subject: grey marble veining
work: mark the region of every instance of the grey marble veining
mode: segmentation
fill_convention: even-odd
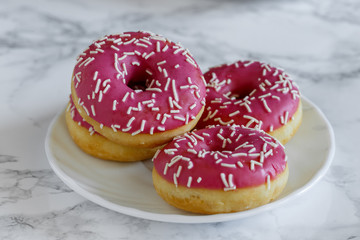
[[[70,192],[72,191],[61,182],[54,174],[51,170],[47,169],[35,171],[25,170],[20,171],[11,169],[7,169],[0,171],[2,184],[1,191],[2,197],[0,202],[0,206],[4,206],[9,203],[16,203],[16,201],[32,198],[45,193],[44,189],[46,189],[46,194],[53,194]]]
[[[357,152],[360,129],[360,42],[360,2],[356,0],[338,1],[334,0],[322,1],[309,0],[301,1],[284,1],[206,0],[194,1],[136,0],[132,1],[116,0],[95,1],[5,0],[0,3],[0,192],[0,239],[170,239],[356,239],[360,239],[360,158]],[[283,68],[290,73],[300,86],[301,92],[321,108],[333,126],[336,137],[336,153],[332,165],[324,178],[304,195],[269,212],[245,219],[215,224],[175,224],[150,221],[123,215],[101,207],[81,197],[66,186],[51,169],[46,158],[43,145],[48,125],[57,112],[65,106],[70,89],[70,79],[76,56],[92,41],[106,34],[129,30],[147,30],[161,34],[175,41],[179,41],[192,52],[203,71],[215,65],[240,59],[258,59]]]

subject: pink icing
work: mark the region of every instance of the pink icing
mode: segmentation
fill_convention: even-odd
[[[77,122],[79,126],[83,127],[89,130],[89,132],[91,135],[94,134],[99,134],[99,133],[95,131],[93,127],[83,119],[83,118],[79,113],[74,104],[71,96],[70,95],[70,100],[69,105],[67,109],[67,111],[70,111],[71,116],[73,120],[73,121]]]
[[[160,36],[145,32],[127,32],[122,34],[110,35],[96,41],[79,56],[78,61],[74,69],[73,80],[77,97],[88,115],[99,123],[105,126],[112,127],[114,131],[122,131],[135,135],[139,133],[154,133],[173,129],[182,126],[195,118],[205,104],[205,83],[202,73],[197,64],[187,49]]]
[[[279,174],[283,172],[287,164],[286,157],[283,146],[274,138],[262,131],[241,127],[236,125],[228,126],[217,125],[185,134],[176,138],[156,153],[153,159],[154,167],[159,174],[168,181],[178,185],[195,188],[217,189],[232,190],[245,187],[256,186],[266,183],[275,178]]]
[[[206,108],[197,128],[201,128],[207,125],[213,125],[220,124],[224,125],[231,124],[243,125],[247,127],[256,128],[269,132],[286,124],[291,118],[298,108],[300,94],[298,88],[286,73],[279,69],[256,61],[239,61],[229,65],[223,65],[212,68],[204,74],[207,84]]]

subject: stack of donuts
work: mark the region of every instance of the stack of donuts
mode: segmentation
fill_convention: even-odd
[[[196,125],[205,107],[205,84],[201,70],[189,52],[180,45],[160,36],[145,32],[128,32],[122,34],[106,36],[90,45],[78,58],[74,70],[71,83],[71,98],[66,119],[69,127],[70,133],[77,144],[86,152],[104,159],[122,161],[136,161],[151,158],[156,150],[176,136],[189,131]]]
[[[260,206],[277,198],[285,187],[288,177],[287,158],[283,147],[291,138],[301,124],[302,112],[299,89],[289,76],[281,69],[256,61],[240,61],[211,68],[204,75],[194,58],[186,48],[159,35],[147,32],[140,31],[109,35],[96,41],[78,57],[72,77],[70,101],[66,110],[66,120],[69,132],[76,144],[85,152],[100,159],[118,161],[138,161],[153,158],[153,184],[158,194],[168,203],[178,208],[195,213],[212,214],[242,211]]]

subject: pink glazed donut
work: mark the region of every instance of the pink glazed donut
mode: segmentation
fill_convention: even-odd
[[[217,125],[188,133],[177,137],[156,153],[153,159],[154,166],[153,171],[153,182],[156,190],[161,197],[171,205],[191,212],[209,214],[235,212],[254,208],[267,203],[278,197],[285,186],[288,178],[288,170],[286,157],[283,146],[274,138],[262,131],[241,127],[236,125],[228,126]]]
[[[207,106],[197,128],[202,128],[208,125],[222,124],[221,125],[235,124],[263,130],[276,138],[284,144],[294,135],[301,123],[302,117],[302,110],[299,89],[286,73],[282,70],[271,66],[267,64],[255,61],[239,61],[232,64],[219,66],[212,68],[204,74],[207,84]]]
[[[203,111],[205,103],[205,82],[201,70],[187,49],[161,36],[146,32],[126,32],[121,34],[106,36],[90,45],[79,57],[73,73],[71,91],[75,106],[85,121],[91,124],[97,132],[116,143],[128,146],[152,147],[161,145],[169,141],[175,136],[191,130],[197,123]]]

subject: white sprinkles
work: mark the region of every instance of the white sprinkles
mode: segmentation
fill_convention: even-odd
[[[162,37],[152,34],[136,35],[130,34],[124,34],[107,36],[95,42],[79,56],[77,63],[78,72],[74,73],[73,81],[75,88],[82,87],[81,73],[88,67],[94,68],[97,57],[105,53],[111,52],[113,60],[112,66],[116,72],[116,78],[106,77],[99,69],[94,71],[91,76],[91,80],[95,82],[93,85],[93,92],[87,95],[87,101],[82,101],[84,110],[88,115],[93,117],[97,116],[96,111],[99,107],[104,107],[98,104],[107,99],[107,95],[116,87],[114,81],[121,80],[124,84],[128,84],[128,77],[133,68],[144,66],[144,61],[149,60],[154,58],[155,54],[174,54],[179,58],[183,57],[186,63],[177,64],[167,61],[166,57],[156,63],[158,69],[162,74],[163,81],[155,77],[154,69],[144,69],[144,72],[148,78],[149,87],[126,92],[122,97],[112,100],[111,110],[114,112],[120,111],[124,104],[128,106],[125,110],[127,119],[122,129],[134,135],[141,133],[147,133],[154,134],[155,131],[167,131],[167,122],[170,118],[176,124],[188,124],[190,120],[194,119],[203,105],[205,105],[204,94],[200,92],[201,86],[203,79],[194,80],[189,76],[184,76],[184,79],[187,93],[191,90],[193,97],[193,102],[187,103],[183,102],[180,98],[184,95],[184,91],[179,84],[178,69],[184,70],[185,65],[188,64],[197,69],[198,67],[196,63],[188,50]],[[154,113],[158,112],[162,114],[158,120],[154,118],[152,121],[144,121],[137,115],[133,115],[137,112],[147,111],[147,109]],[[138,104],[136,100],[143,91],[153,92],[150,99],[141,100],[148,103]],[[169,95],[168,100],[169,105],[165,106],[158,98],[165,92]],[[110,125],[115,133],[120,129]],[[132,48],[137,50],[128,50]],[[105,80],[101,79],[103,76]]]
[[[163,171],[164,175],[168,174],[170,169],[174,168],[171,172],[177,177],[173,179],[173,183],[177,186],[180,184],[189,188],[200,182],[207,181],[206,174],[203,176],[192,173],[192,169],[196,167],[199,161],[211,161],[218,166],[219,172],[218,180],[222,183],[224,191],[231,191],[237,189],[236,179],[242,176],[236,174],[237,171],[242,171],[247,168],[252,172],[254,172],[261,168],[264,168],[266,161],[274,155],[274,151],[281,145],[276,140],[265,135],[256,137],[250,128],[248,132],[242,134],[237,131],[238,126],[231,126],[232,132],[224,132],[222,128],[218,131],[211,134],[194,131],[175,138],[173,144],[174,148],[170,147],[159,151],[172,156]],[[234,145],[229,146],[230,149],[238,149],[233,151],[228,150],[226,146],[220,147],[224,150],[211,150],[201,149],[201,150],[194,148],[198,145],[204,146],[209,139],[217,139]],[[267,189],[271,190],[271,180],[269,175],[264,176],[264,183]],[[251,140],[254,144],[244,140],[248,137],[249,141],[254,136],[257,141]],[[242,143],[236,143],[235,139],[239,139],[243,138]],[[160,156],[158,154],[153,159],[155,159]]]
[[[268,64],[260,63],[254,61],[240,62],[240,61],[233,64],[228,64],[227,67],[231,67],[233,66],[238,69],[244,69],[255,63],[260,64],[260,76],[258,79],[258,88],[253,89],[245,98],[238,98],[237,92],[232,92],[227,89],[231,89],[232,79],[227,78],[225,79],[220,78],[215,72],[210,72],[211,76],[207,84],[207,92],[211,91],[216,93],[212,99],[207,99],[210,103],[207,108],[203,121],[209,124],[215,124],[228,125],[234,123],[238,124],[246,119],[246,117],[253,113],[256,114],[253,106],[255,101],[260,101],[264,112],[268,114],[277,114],[278,110],[275,108],[279,101],[287,95],[289,95],[293,101],[301,97],[298,89],[294,88],[294,84],[288,75],[276,68],[269,66]],[[244,126],[259,129],[263,129],[263,120],[254,118],[248,121]],[[278,117],[280,125],[285,125],[292,117],[288,111],[284,113],[279,113]],[[274,127],[272,123],[268,130],[266,131],[273,131]],[[217,111],[223,109],[230,109],[225,111]],[[233,122],[226,119],[233,119]],[[286,102],[290,99],[286,98]],[[256,111],[262,111],[260,110],[256,109]]]

